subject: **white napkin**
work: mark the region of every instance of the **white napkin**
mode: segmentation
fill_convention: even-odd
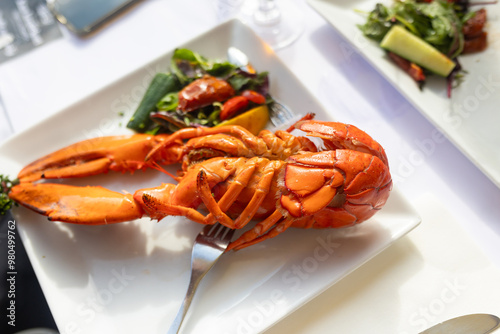
[[[435,324],[460,315],[471,313],[489,313],[500,316],[500,271],[482,252],[435,196],[429,194],[420,198],[414,203],[422,218],[421,225],[369,262],[326,291],[321,295],[266,332],[266,334],[283,333],[417,333]]]

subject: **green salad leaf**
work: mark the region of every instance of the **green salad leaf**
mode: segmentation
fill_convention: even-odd
[[[172,93],[168,93],[157,103],[157,107],[159,111],[171,111],[176,109],[178,105],[179,100],[177,92],[170,92]]]
[[[390,20],[391,16],[390,9],[382,4],[378,3],[373,10],[369,13],[365,24],[358,26],[365,36],[379,43],[392,26],[394,22]]]
[[[365,36],[374,40],[380,42],[391,27],[396,24],[400,24],[406,27],[410,31],[438,49],[441,52],[451,58],[454,58],[462,52],[464,44],[464,37],[462,33],[462,25],[469,16],[459,15],[455,10],[456,8],[454,4],[439,0],[436,0],[429,3],[410,0],[405,1],[395,1],[393,5],[389,7],[379,3],[376,5],[374,10],[369,13],[366,23],[358,26]]]
[[[227,61],[210,60],[195,52],[188,49],[183,48],[175,50],[171,60],[171,69],[177,76],[181,82],[181,83],[185,85],[205,74],[208,74],[217,77],[226,77],[231,75],[237,68],[237,66]]]
[[[11,209],[12,206],[14,202],[9,198],[8,194],[10,190],[14,185],[19,183],[18,179],[12,180],[7,176],[2,174],[0,174],[0,216],[2,216],[6,214],[9,209]]]

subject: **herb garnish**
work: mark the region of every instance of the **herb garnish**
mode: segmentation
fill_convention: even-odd
[[[14,202],[9,198],[8,194],[13,186],[19,183],[18,179],[12,180],[7,176],[6,175],[0,174],[0,216],[4,216],[7,212],[12,206]]]

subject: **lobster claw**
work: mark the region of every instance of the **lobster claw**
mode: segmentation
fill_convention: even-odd
[[[143,211],[140,205],[135,202],[131,194],[123,194],[115,192],[99,186],[95,187],[94,186],[80,187],[58,184],[41,183],[37,184],[29,183],[21,183],[12,188],[9,196],[18,203],[39,213],[47,216],[49,220],[66,222],[78,224],[96,225],[116,223],[137,219],[143,217]]]
[[[41,179],[50,179],[80,177],[94,175],[107,172],[110,170],[123,172],[128,171],[132,172],[154,166],[155,163],[169,164],[178,162],[182,149],[180,144],[175,141],[165,148],[158,150],[151,161],[146,162],[145,158],[151,150],[166,139],[168,135],[157,135],[137,134],[132,135],[99,137],[82,141],[69,146],[47,155],[33,162],[22,169],[18,175],[20,182],[31,182]]]

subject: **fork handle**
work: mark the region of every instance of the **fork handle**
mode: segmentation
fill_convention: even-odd
[[[193,269],[191,275],[190,280],[186,294],[182,304],[167,334],[177,334],[180,329],[185,316],[190,306],[192,300],[194,296],[196,290],[200,282],[207,272],[211,269],[215,262],[211,263],[201,260],[193,262],[192,266]]]
[[[182,324],[184,318],[190,306],[192,300],[194,296],[194,293],[199,283],[203,277],[207,273],[200,271],[193,271],[190,280],[186,294],[181,306],[179,309],[177,314],[167,334],[177,334],[179,331]]]

